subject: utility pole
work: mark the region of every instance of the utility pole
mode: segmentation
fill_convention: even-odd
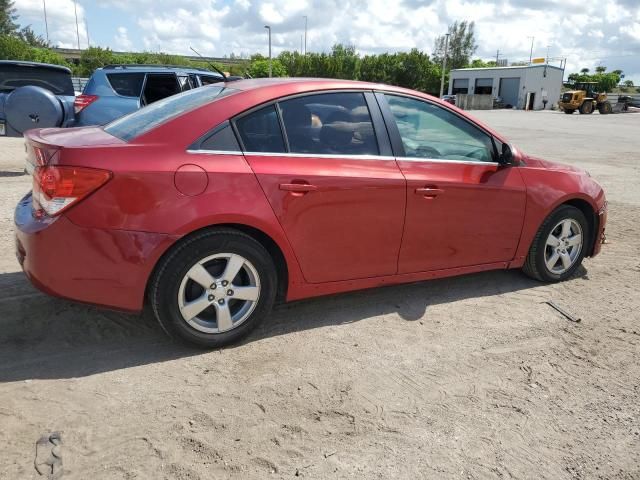
[[[305,15],[303,18],[305,19],[305,23],[304,40],[304,54],[306,57],[307,51],[307,31],[308,21],[308,17]]]
[[[77,45],[79,51],[80,49],[79,28],[78,24],[77,7],[77,1],[74,0],[74,8],[76,25],[77,39]]]
[[[87,48],[90,48],[90,42],[89,35],[88,22],[85,15],[85,24],[87,39]]]
[[[47,15],[46,4],[46,0],[43,0],[44,19],[45,23],[46,35],[47,43],[49,43],[49,35],[48,26]]]
[[[530,36],[526,38],[531,38],[531,47],[530,52],[529,65],[531,65],[532,61],[532,55],[534,44],[534,37],[532,36]]]
[[[496,66],[498,66],[499,57],[500,55],[499,50],[497,50],[496,57]]]
[[[272,77],[272,62],[271,41],[271,26],[267,25],[265,25],[265,27],[268,31],[268,48],[269,68],[269,77]]]
[[[440,93],[440,97],[442,97],[443,96],[444,88],[445,72],[446,68],[446,62],[448,50],[448,42],[450,34],[448,33],[447,32],[445,39],[445,47],[442,66],[442,73],[441,80]]]

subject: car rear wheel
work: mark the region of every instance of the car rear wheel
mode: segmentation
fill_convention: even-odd
[[[277,289],[277,275],[273,261],[264,247],[251,237],[241,232],[230,229],[222,229],[203,232],[183,242],[162,260],[152,281],[150,291],[150,300],[156,317],[165,331],[171,336],[202,347],[215,348],[234,343],[250,333],[270,311],[273,305]]]
[[[558,282],[569,278],[580,265],[585,255],[589,236],[589,228],[585,216],[578,208],[568,205],[562,205],[551,214],[542,224],[533,241],[523,269],[526,274],[535,279],[546,282]]]

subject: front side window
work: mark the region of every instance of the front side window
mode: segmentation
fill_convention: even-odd
[[[492,138],[487,134],[466,120],[445,109],[430,103],[411,98],[391,95],[385,95],[390,108],[399,130],[405,152],[403,156],[432,159],[490,162],[494,161],[495,152]]]
[[[270,105],[236,119],[236,126],[246,152],[283,153],[286,151],[284,142],[277,114],[275,105]]]
[[[343,93],[329,93],[309,95],[279,102],[285,130],[291,153],[349,155],[378,155],[379,151],[371,116],[363,93],[347,92]]]

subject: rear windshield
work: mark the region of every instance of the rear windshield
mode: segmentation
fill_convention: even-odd
[[[29,85],[38,86],[49,90],[56,95],[63,95],[74,96],[74,90],[70,73],[65,71],[51,68],[45,68],[37,66],[22,65],[0,64],[0,92],[10,92],[17,88]]]
[[[217,86],[207,86],[191,90],[165,98],[118,119],[106,125],[104,131],[127,142],[178,116],[202,106],[214,100],[234,93],[239,90]]]

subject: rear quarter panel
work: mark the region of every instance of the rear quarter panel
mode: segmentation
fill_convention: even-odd
[[[224,224],[241,224],[260,230],[271,238],[280,248],[287,262],[290,290],[302,282],[302,276],[296,259],[283,232],[252,171],[242,155],[220,155],[192,154],[175,145],[123,145],[89,149],[77,148],[63,149],[58,157],[59,162],[65,164],[80,164],[90,167],[109,169],[115,175],[108,183],[88,198],[68,211],[67,218],[78,226],[89,228],[165,234],[177,240],[202,228]],[[186,165],[197,165],[193,172],[193,183],[203,184],[201,176],[206,175],[205,190],[197,195],[185,195],[176,188],[176,169]],[[164,251],[150,253],[149,258],[158,258]],[[149,275],[154,266],[149,264]],[[162,245],[165,250],[171,245]]]

